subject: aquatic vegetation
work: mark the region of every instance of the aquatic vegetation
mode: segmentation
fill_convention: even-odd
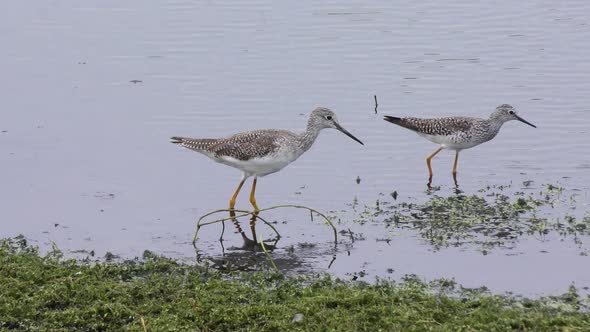
[[[204,226],[222,222],[223,228],[221,237],[223,237],[225,226],[224,221],[234,221],[234,224],[237,224],[237,220],[242,217],[251,216],[251,222],[259,219],[261,220],[274,231],[278,238],[281,238],[280,234],[272,224],[268,222],[258,214],[267,211],[277,209],[287,208],[304,209],[309,211],[311,221],[313,221],[314,213],[322,218],[332,229],[334,237],[334,243],[337,243],[337,231],[329,217],[314,209],[300,205],[278,205],[252,211],[233,209],[220,209],[209,212],[199,217],[193,239],[192,243],[196,248],[196,243],[199,231]],[[219,218],[212,221],[203,221],[208,217],[220,213],[225,213],[225,212],[229,213],[230,217]],[[240,228],[237,229],[244,237],[245,235]],[[238,215],[234,214],[238,211]]]
[[[409,229],[415,231],[437,249],[448,246],[477,245],[484,254],[495,247],[513,247],[518,239],[524,236],[533,236],[543,239],[556,236],[582,244],[581,237],[590,235],[590,216],[576,217],[576,192],[568,192],[562,187],[546,184],[541,190],[534,192],[532,190],[511,192],[511,186],[486,187],[476,194],[466,195],[461,193],[448,196],[440,196],[435,193],[425,202],[386,202],[378,201],[372,206],[367,206],[358,214],[356,221],[361,223],[372,222],[382,223],[393,229]]]
[[[347,282],[324,275],[288,277],[272,272],[225,275],[192,265],[184,265],[146,252],[145,259],[120,262],[86,263],[64,258],[57,249],[44,256],[21,239],[0,240],[0,330],[62,330],[107,331],[118,330],[141,331],[181,330],[304,331],[333,330],[343,331],[375,330],[395,330],[399,331],[426,330],[452,331],[461,330],[494,330],[581,331],[590,325],[588,310],[588,297],[581,296],[573,286],[567,294],[533,300],[514,296],[491,295],[484,289],[464,289],[452,280],[441,279],[428,284],[413,276],[408,276],[399,283],[381,280],[374,284]]]

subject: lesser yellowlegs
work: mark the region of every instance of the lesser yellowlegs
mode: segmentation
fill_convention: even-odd
[[[431,183],[433,175],[431,165],[431,159],[443,149],[447,148],[456,151],[452,174],[456,185],[457,165],[459,152],[464,149],[467,149],[488,141],[495,137],[504,123],[511,120],[518,120],[536,128],[536,126],[518,116],[514,108],[510,105],[506,104],[502,104],[491,114],[489,119],[485,119],[466,117],[453,117],[422,119],[410,117],[402,118],[389,116],[385,116],[384,120],[401,126],[411,130],[430,141],[441,145],[438,149],[431,154],[426,158],[429,174],[429,186]]]
[[[234,209],[236,198],[246,179],[252,176],[254,177],[250,195],[250,202],[256,211],[259,210],[255,197],[257,178],[279,171],[299,157],[312,146],[322,129],[329,128],[337,129],[361,144],[364,144],[340,125],[334,112],[327,108],[317,107],[309,116],[306,130],[300,134],[285,130],[265,129],[239,133],[229,137],[216,139],[204,138],[171,137],[171,142],[201,153],[218,162],[241,170],[243,174],[239,184],[229,202],[229,209]],[[251,223],[254,238],[255,232]]]

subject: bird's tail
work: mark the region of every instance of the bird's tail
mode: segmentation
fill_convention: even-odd
[[[185,138],[181,137],[171,137],[170,140],[171,138],[171,143],[176,144],[181,144]]]
[[[413,118],[402,118],[390,116],[384,116],[384,120],[395,124],[411,130],[417,131],[418,129],[413,120],[417,120]]]
[[[171,137],[171,143],[180,145],[186,148],[197,151],[202,151],[216,144],[219,141],[216,139],[201,139],[197,138],[177,137]]]
[[[398,117],[389,116],[385,115],[387,116],[384,116],[384,120],[392,123],[400,125],[400,124],[402,121],[402,119]]]
[[[175,144],[181,144],[188,138],[184,137],[172,136],[174,137],[170,137],[170,143]]]

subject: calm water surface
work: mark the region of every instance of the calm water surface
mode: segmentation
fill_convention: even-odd
[[[217,137],[256,128],[304,129],[308,114],[316,105],[328,106],[337,112],[342,125],[366,143],[364,147],[335,131],[325,130],[311,150],[283,171],[259,180],[258,201],[261,207],[282,204],[303,204],[324,211],[349,210],[350,204],[371,205],[397,190],[399,200],[427,201],[425,157],[437,147],[410,132],[380,120],[384,114],[404,116],[487,116],[499,103],[510,103],[538,129],[510,121],[493,141],[462,153],[459,166],[460,189],[470,196],[483,187],[533,181],[533,188],[556,182],[579,193],[577,209],[582,215],[589,210],[590,174],[590,98],[587,81],[589,76],[590,4],[585,1],[496,1],[485,5],[466,1],[407,3],[386,1],[270,2],[162,1],[9,2],[0,11],[2,109],[0,113],[0,236],[5,237],[21,234],[42,247],[54,242],[65,251],[94,250],[99,257],[109,251],[123,257],[140,256],[144,249],[189,261],[196,259],[191,243],[196,217],[208,211],[226,206],[241,173],[168,143],[169,136]],[[365,237],[353,242],[343,236],[336,252],[330,243],[330,229],[300,210],[269,212],[283,236],[273,254],[284,270],[301,273],[326,271],[341,276],[373,280],[375,276],[398,278],[408,273],[427,278],[450,277],[467,286],[532,295],[564,291],[572,282],[581,287],[590,286],[589,260],[585,244],[523,236],[515,246],[485,254],[469,246],[435,249],[411,231],[393,231],[378,224],[361,225],[344,220],[337,227]],[[445,150],[433,162],[438,196],[454,195],[451,173],[453,154]],[[221,260],[218,226],[204,228],[199,240],[200,255],[213,262]],[[241,244],[240,236],[228,231],[225,244],[226,259],[247,265],[262,259],[259,254],[231,249]],[[240,208],[249,208],[246,189],[237,201]],[[259,234],[270,238],[269,229],[261,226]],[[374,94],[378,97],[378,115],[374,109]]]

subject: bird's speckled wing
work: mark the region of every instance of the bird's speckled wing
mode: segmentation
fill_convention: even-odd
[[[472,127],[472,126],[478,119],[463,117],[455,117],[439,118],[425,119],[408,117],[404,118],[397,118],[389,117],[392,119],[385,119],[388,121],[417,132],[423,134],[441,136],[453,135],[462,132],[467,133]]]
[[[223,139],[219,139],[217,143],[207,148],[207,151],[212,153],[217,157],[221,157],[226,156],[241,160],[248,160],[254,158],[258,158],[273,154],[281,147],[281,142],[284,138],[293,134],[287,131],[270,130],[259,130],[241,133],[236,134],[230,137]]]

